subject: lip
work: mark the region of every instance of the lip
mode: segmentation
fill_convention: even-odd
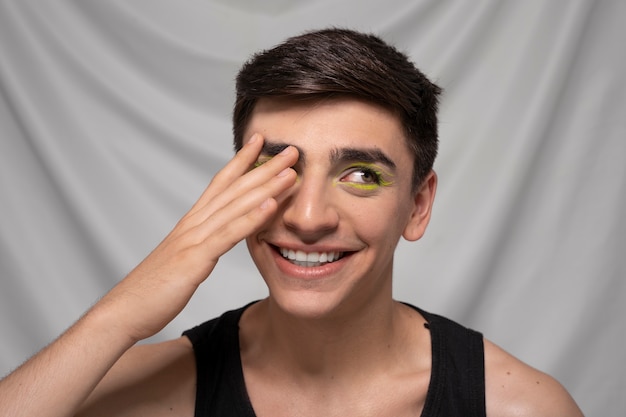
[[[301,250],[308,253],[313,252],[344,252],[343,257],[335,261],[318,266],[305,267],[297,265],[284,258],[280,252],[279,247],[275,245],[268,244],[270,251],[279,270],[284,274],[292,278],[307,280],[318,280],[331,277],[339,272],[354,252],[352,251],[326,250],[321,250],[318,248],[301,248],[293,250]]]

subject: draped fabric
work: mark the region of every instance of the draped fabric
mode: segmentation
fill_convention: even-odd
[[[440,181],[433,217],[425,237],[417,243],[401,242],[395,262],[395,297],[447,316],[476,329],[524,361],[560,379],[588,416],[622,416],[626,406],[626,283],[626,2],[618,0],[445,1],[385,0],[306,1],[198,0],[0,0],[0,351],[0,373],[5,374],[58,335],[150,252],[194,202],[212,176],[232,155],[230,115],[237,69],[251,54],[305,30],[331,26],[348,27],[377,33],[410,55],[420,68],[445,89],[441,111],[441,151],[435,167]],[[226,255],[180,316],[152,340],[175,337],[184,329],[268,293],[242,243]]]

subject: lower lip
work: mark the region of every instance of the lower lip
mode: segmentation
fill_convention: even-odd
[[[317,280],[327,278],[337,273],[343,266],[347,259],[350,255],[346,254],[340,259],[336,261],[322,265],[313,267],[306,267],[293,264],[279,253],[277,249],[272,248],[272,253],[279,270],[286,275],[294,278],[308,280]]]

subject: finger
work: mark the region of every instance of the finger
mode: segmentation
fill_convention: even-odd
[[[190,210],[189,215],[207,204],[214,196],[218,195],[226,189],[228,185],[247,172],[257,159],[263,146],[264,138],[259,134],[254,134],[250,139],[235,155],[213,178],[203,193],[198,200]]]
[[[263,139],[259,134],[252,138],[256,147],[252,153],[242,154],[243,149],[227,166],[218,173],[199,200],[189,212],[188,216],[194,215],[200,210],[204,211],[203,218],[209,215],[215,210],[231,201],[246,192],[266,182],[286,168],[294,165],[298,158],[298,150],[293,147],[288,147],[269,161],[261,166],[254,169],[250,169],[257,160],[261,150]]]
[[[226,205],[215,212],[196,228],[197,239],[202,241],[209,240],[214,244],[212,250],[216,259],[244,238],[251,234],[271,217],[272,207],[276,205],[275,198],[294,184],[296,179],[296,174],[293,169],[287,168],[271,180]]]
[[[206,203],[205,207],[198,210],[199,215],[205,218],[221,208],[229,204],[236,199],[241,198],[255,189],[267,189],[262,186],[270,181],[286,169],[290,167],[296,162],[298,155],[297,150],[292,147],[288,147],[276,156],[266,163],[240,177],[230,184],[228,188],[221,193],[215,196]]]
[[[222,254],[226,253],[242,240],[255,233],[275,215],[278,204],[274,198],[268,198],[261,203],[258,207],[256,207],[235,220],[228,222],[220,229],[216,233],[212,234],[210,239],[206,239],[199,245],[204,251],[215,250]]]

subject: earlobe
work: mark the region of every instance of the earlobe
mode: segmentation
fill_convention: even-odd
[[[416,241],[422,237],[430,220],[433,204],[437,186],[437,176],[435,172],[431,170],[414,196],[412,213],[406,226],[403,233],[403,237],[409,241]]]

